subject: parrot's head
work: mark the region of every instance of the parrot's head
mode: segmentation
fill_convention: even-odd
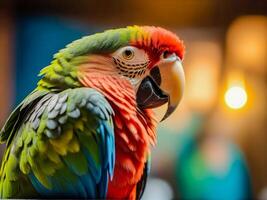
[[[133,31],[128,44],[120,48],[111,54],[112,59],[118,70],[118,73],[128,78],[134,87],[136,92],[136,99],[137,103],[140,108],[156,108],[168,102],[168,108],[162,120],[166,119],[175,109],[180,101],[183,93],[185,80],[184,77],[184,73],[182,65],[182,61],[184,53],[184,48],[183,44],[176,35],[162,28],[150,27],[130,27],[129,29]]]
[[[97,76],[111,76],[126,80],[131,84],[134,90],[136,103],[140,109],[156,108],[168,102],[168,108],[162,120],[166,119],[175,109],[179,103],[183,94],[185,81],[182,63],[184,52],[183,42],[173,33],[162,28],[147,26],[128,26],[130,27],[109,30],[104,32],[85,37],[72,43],[55,55],[56,60],[65,66],[63,68],[70,68],[69,73],[76,74],[68,78],[74,81],[76,76],[81,77],[85,74],[89,74]],[[79,73],[74,72],[78,65],[79,67]],[[74,84],[79,85],[79,83],[73,83]]]

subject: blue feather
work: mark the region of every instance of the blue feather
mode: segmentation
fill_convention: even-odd
[[[112,179],[113,175],[114,168],[115,162],[115,153],[114,148],[115,150],[115,145],[114,136],[112,135],[112,131],[111,127],[106,123],[108,122],[104,122],[103,124],[105,129],[106,135],[106,150],[107,158],[106,158],[108,162],[108,170],[109,174],[111,177]]]
[[[87,174],[80,177],[81,183],[82,183],[84,188],[85,188],[87,194],[87,198],[97,198],[96,188],[96,184],[93,180],[92,174],[88,173]]]
[[[100,147],[101,152],[100,150],[101,154],[101,158],[103,167],[106,167],[108,160],[106,158],[106,146],[105,137],[105,133],[103,125],[103,123],[100,123],[100,125],[98,129],[100,135],[100,139],[101,143],[100,142],[101,148]]]
[[[52,188],[51,190],[43,186],[33,174],[29,174],[29,177],[32,183],[32,184],[38,193],[45,197],[49,197],[56,198],[62,197],[83,198],[87,198],[87,194],[85,188],[82,183],[78,178],[73,182],[72,182],[68,179],[67,174],[65,174],[59,170],[58,170],[56,174],[52,177],[49,177],[49,181],[50,180],[52,184]]]
[[[101,182],[100,180],[99,187],[99,194],[100,192],[99,196],[100,195],[99,197],[103,199],[104,198],[106,198],[106,196],[108,188],[108,173],[106,169],[104,169],[102,173]]]
[[[29,173],[29,175],[28,175],[31,182],[36,191],[41,194],[45,194],[50,195],[48,194],[52,191],[50,190],[49,190],[41,184],[38,180],[33,174],[34,173]]]

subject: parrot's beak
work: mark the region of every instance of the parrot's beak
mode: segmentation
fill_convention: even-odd
[[[162,58],[152,69],[149,75],[143,79],[138,89],[137,94],[137,102],[139,107],[144,108],[155,108],[160,106],[167,102],[168,102],[168,107],[166,112],[164,116],[161,121],[162,121],[169,117],[174,111],[178,105],[182,97],[184,89],[185,81],[184,71],[182,66],[181,61],[174,53],[166,58]]]

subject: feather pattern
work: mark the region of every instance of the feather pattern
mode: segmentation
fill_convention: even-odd
[[[76,89],[69,89],[59,93],[41,93],[38,100],[24,117],[24,119],[19,119],[20,125],[18,129],[14,130],[12,142],[8,146],[5,159],[1,169],[0,196],[3,198],[26,197],[22,188],[27,188],[40,197],[51,198],[105,198],[107,191],[107,186],[108,182],[113,176],[113,171],[115,160],[115,152],[112,116],[113,111],[111,107],[104,97],[100,93],[93,89],[85,88],[78,88]],[[18,108],[21,112],[28,106],[24,103]],[[8,124],[3,129],[2,134],[4,134],[9,129]],[[37,99],[29,96],[24,102]],[[94,107],[87,107],[90,103]],[[12,190],[7,189],[12,185]],[[22,179],[24,179],[24,185],[22,185]],[[5,139],[8,137],[1,135]]]
[[[108,198],[126,198],[135,199],[135,197],[140,197],[139,193],[142,193],[142,188],[136,196],[136,187],[139,181],[143,182],[147,178],[141,179],[144,173],[145,168],[145,164],[150,153],[148,145],[156,143],[155,129],[156,121],[151,110],[145,110],[141,112],[137,107],[133,87],[126,79],[121,79],[115,76],[104,76],[99,73],[88,73],[84,72],[82,73],[78,73],[78,77],[81,83],[85,86],[94,88],[104,94],[106,98],[107,98],[115,113],[113,118],[115,123],[114,124],[116,143],[116,159],[113,179],[109,181],[108,190]],[[83,66],[82,70],[88,70]]]

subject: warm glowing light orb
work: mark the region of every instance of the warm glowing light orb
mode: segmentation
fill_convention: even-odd
[[[225,101],[227,105],[228,106],[233,109],[239,109],[245,106],[245,105],[247,101],[247,94],[244,88],[239,86],[233,86],[228,89],[225,94]]]

